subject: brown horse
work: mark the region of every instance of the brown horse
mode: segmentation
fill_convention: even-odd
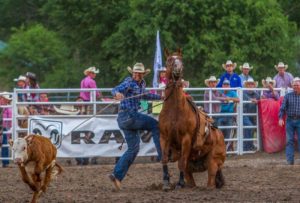
[[[182,55],[181,49],[172,54],[169,54],[168,50],[165,50],[168,82],[165,92],[165,99],[162,110],[159,117],[160,139],[162,153],[163,175],[163,189],[166,190],[170,189],[170,183],[167,162],[168,164],[170,151],[174,161],[178,160],[178,167],[180,171],[179,181],[176,187],[180,188],[185,186],[185,178],[188,186],[195,187],[195,182],[192,173],[207,170],[209,175],[208,186],[213,187],[223,185],[224,181],[221,169],[225,159],[225,147],[223,135],[218,129],[212,128],[211,121],[204,112],[202,114],[186,95],[183,90],[182,79],[183,70]]]

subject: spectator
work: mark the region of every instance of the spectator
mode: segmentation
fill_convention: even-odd
[[[96,81],[94,80],[96,76],[99,72],[99,69],[96,69],[96,67],[90,67],[84,71],[84,75],[86,76],[81,82],[81,86],[80,84],[81,89],[87,89],[92,88],[90,89],[95,89],[97,88]],[[91,99],[91,97],[90,92],[80,92],[80,96],[83,100],[84,101],[90,101]],[[96,94],[96,98],[94,99],[97,99],[101,97],[101,92],[97,91]]]
[[[253,103],[245,103],[243,106],[243,112],[246,113],[257,113],[257,107],[256,109],[257,100],[259,100],[260,96],[257,92],[258,91],[250,90],[248,89],[243,92],[243,100],[246,101],[250,101]],[[243,116],[243,125],[246,126],[254,126],[256,122],[256,118],[255,118],[252,116]],[[258,83],[251,78],[244,82],[244,87],[247,88],[256,88],[258,84]],[[243,147],[244,151],[250,151],[255,149],[254,144],[253,146],[253,141],[244,141],[243,143]],[[255,129],[251,129],[247,128],[249,129],[244,129],[244,137],[245,139],[249,139],[253,138],[254,130]]]
[[[279,94],[278,92],[274,90],[274,86],[276,86],[276,81],[271,79],[271,77],[267,77],[267,78],[262,80],[262,84],[264,88],[268,88],[270,90],[264,90],[261,98],[264,99],[271,99],[278,100],[279,98]]]
[[[295,133],[297,134],[298,144],[298,151],[300,151],[300,80],[296,80],[292,82],[294,92],[287,93],[284,97],[284,99],[279,112],[279,126],[283,126],[284,124],[284,120],[283,120],[285,113],[287,117],[286,122],[286,154],[287,164],[292,165],[294,164],[294,137]]]
[[[35,74],[31,72],[27,72],[26,75],[27,81],[26,81],[27,83],[27,87],[25,88],[30,89],[38,89],[40,88],[37,82],[36,74]],[[27,101],[31,101],[35,102],[39,101],[39,94],[35,93],[27,93],[27,98],[26,96]]]
[[[235,72],[234,74],[234,70],[236,67],[236,63],[232,63],[231,59],[226,62],[226,64],[222,64],[222,66],[226,71],[220,78],[220,80],[217,86],[218,87],[222,87],[224,80],[226,79],[230,81],[230,87],[234,88],[235,87],[242,87],[241,79]]]
[[[48,115],[52,112],[54,111],[53,106],[48,104],[44,104],[40,105],[37,105],[37,108],[38,114],[43,115]],[[39,102],[49,102],[49,101],[47,93],[40,93],[40,98]]]
[[[145,70],[144,64],[140,63],[136,63],[133,68],[129,67],[127,69],[132,75],[131,77],[127,77],[124,81],[113,89],[112,92],[113,95],[116,99],[121,100],[120,109],[117,120],[120,129],[122,129],[125,135],[125,139],[127,143],[128,149],[122,156],[117,163],[112,174],[109,177],[112,182],[113,182],[116,189],[119,190],[121,185],[121,182],[124,178],[130,166],[134,161],[139,151],[140,138],[138,134],[139,130],[146,130],[151,131],[153,138],[158,154],[159,160],[161,159],[161,150],[160,146],[159,137],[158,121],[151,117],[147,115],[138,112],[140,105],[139,103],[141,99],[156,100],[160,100],[162,97],[159,95],[150,93],[145,91],[146,83],[143,76],[147,75],[150,71],[150,69]]]
[[[212,90],[211,93],[211,100],[210,97],[210,91],[206,90],[204,94],[204,100],[207,101],[224,101],[226,100],[226,96],[219,91],[217,90]],[[205,103],[204,106],[204,111],[208,113],[220,113],[220,104],[217,103],[213,103],[211,106],[211,112],[210,109],[210,105],[209,103]],[[216,88],[218,81],[219,83],[219,79],[217,80],[215,76],[210,76],[209,78],[205,80],[205,83],[207,87],[212,88]],[[216,123],[217,121],[216,116],[215,118],[214,117]]]
[[[22,75],[21,75],[17,78],[13,80],[16,82],[16,89],[26,89],[26,77]],[[24,102],[28,99],[26,99],[26,94],[24,93],[18,93],[18,101],[20,102]]]
[[[238,76],[241,78],[241,83],[244,84],[244,82],[250,80],[248,79],[252,79],[253,81],[253,79],[249,74],[250,70],[254,69],[253,68],[252,65],[250,68],[249,63],[244,63],[243,66],[240,66],[240,70],[243,72]]]
[[[1,156],[4,158],[8,158],[9,156],[9,147],[7,146],[2,146],[2,145],[8,144],[8,140],[11,138],[11,134],[6,132],[9,131],[10,131],[12,126],[12,121],[6,119],[11,119],[12,117],[12,107],[4,107],[4,109],[2,113],[2,142],[0,142],[1,144],[2,148],[1,152]],[[0,95],[1,101],[1,105],[6,106],[6,105],[10,105],[12,100],[11,96],[8,92],[4,92]],[[2,160],[2,167],[4,168],[9,166],[9,160]]]
[[[97,87],[96,82],[94,79],[96,78],[96,74],[100,73],[99,72],[99,69],[96,69],[96,67],[89,67],[84,71],[84,75],[86,76],[81,82],[81,86],[80,84],[81,89],[96,89]],[[90,92],[80,92],[80,96],[83,101],[91,101],[91,96]],[[101,92],[97,91],[96,92],[96,96],[95,100],[100,98],[102,96]],[[90,106],[84,106],[86,107],[85,112],[88,114],[90,114],[91,110]],[[96,157],[95,157],[91,159],[92,164],[97,164]],[[86,163],[85,161],[84,163]]]
[[[167,83],[166,72],[167,68],[166,70],[166,67],[161,67],[163,68],[159,70],[159,88],[165,88]]]
[[[225,101],[222,103],[221,104],[221,108],[220,112],[223,113],[234,113],[235,111],[235,103],[240,101],[239,100],[236,91],[225,89],[221,91],[226,97]],[[218,119],[218,126],[232,126],[234,122],[234,116],[230,115],[231,116],[223,116]],[[230,135],[231,129],[229,128],[222,130],[225,139],[231,138],[230,137]],[[222,86],[224,88],[230,88],[230,81],[226,79],[225,79]]]
[[[288,65],[286,65],[282,62],[279,62],[278,65],[275,65],[275,69],[279,72],[277,73],[279,74],[275,75],[274,79],[276,83],[277,84],[273,86],[276,88],[286,88],[290,87],[291,89],[292,85],[293,77],[291,73],[287,72],[286,71],[287,67],[288,69]]]

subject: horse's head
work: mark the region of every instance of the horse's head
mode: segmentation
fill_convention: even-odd
[[[167,61],[166,59],[167,75],[168,79],[171,80],[177,81],[182,78],[183,71],[184,65],[183,67],[182,56],[182,51],[183,50],[179,49],[175,52],[171,54],[169,53],[168,49],[165,49],[165,54]]]

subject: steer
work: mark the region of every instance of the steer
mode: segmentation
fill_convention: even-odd
[[[57,148],[51,143],[50,139],[42,136],[36,135],[28,135],[23,138],[18,138],[13,142],[11,139],[10,144],[15,156],[14,161],[18,166],[22,176],[22,180],[34,191],[31,203],[32,202],[36,202],[42,192],[45,192],[50,182],[51,178],[59,174],[64,170],[62,168],[56,161]],[[44,171],[46,175],[41,176]]]

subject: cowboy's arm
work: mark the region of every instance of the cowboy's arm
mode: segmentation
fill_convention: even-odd
[[[283,119],[283,117],[285,113],[287,108],[288,98],[289,97],[285,96],[283,101],[279,110],[279,119]]]
[[[130,86],[130,83],[128,79],[125,79],[123,82],[114,88],[113,88],[111,92],[114,97],[119,100],[124,98],[124,95],[126,91]]]
[[[222,87],[223,82],[225,78],[225,74],[223,74],[220,78],[220,80],[216,87]]]
[[[279,126],[283,127],[284,123],[283,117],[286,111],[287,105],[287,100],[288,100],[287,96],[285,96],[280,108],[279,113],[279,123],[278,121]]]

